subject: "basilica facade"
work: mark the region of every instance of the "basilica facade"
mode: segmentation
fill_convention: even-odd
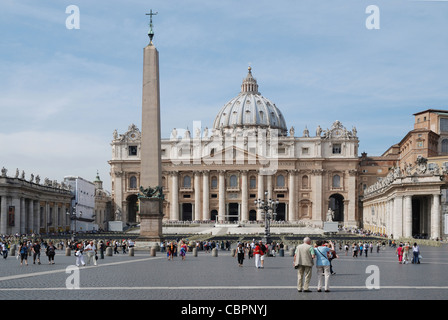
[[[360,182],[359,175],[358,139],[356,128],[347,129],[341,122],[336,120],[324,129],[319,126],[311,132],[306,128],[298,135],[293,126],[288,129],[285,118],[277,105],[259,93],[258,83],[249,67],[247,76],[243,80],[239,94],[219,108],[212,127],[196,127],[191,131],[173,129],[170,137],[161,139],[162,167],[162,182],[164,197],[163,209],[164,221],[230,222],[235,221],[243,223],[263,220],[262,210],[256,206],[255,199],[277,199],[276,220],[288,223],[301,223],[321,227],[326,220],[329,209],[333,211],[333,220],[346,227],[358,227],[360,218],[358,195]],[[114,132],[112,143],[111,171],[113,211],[116,219],[130,224],[138,222],[138,196],[140,185],[140,169],[141,131],[133,123],[125,133]]]

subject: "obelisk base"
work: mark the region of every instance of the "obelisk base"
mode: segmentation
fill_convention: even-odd
[[[140,198],[140,236],[135,240],[135,244],[136,248],[143,248],[147,249],[148,247],[159,246],[161,241],[163,241],[162,232],[162,226],[163,210],[162,212],[163,201],[162,199],[152,198]]]

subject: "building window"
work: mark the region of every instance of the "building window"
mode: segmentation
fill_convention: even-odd
[[[230,178],[230,187],[232,188],[236,188],[238,185],[238,180],[236,175],[231,175]]]
[[[333,154],[341,154],[341,144],[333,144],[332,151]]]
[[[212,177],[211,182],[211,187],[212,189],[216,189],[218,186],[218,182],[216,177]]]
[[[448,153],[448,139],[443,139],[441,145],[442,145],[441,149],[442,147],[441,152],[444,153]]]
[[[185,176],[183,179],[183,187],[186,188],[191,188],[191,177],[189,176]]]
[[[309,153],[309,148],[304,148],[306,147],[302,148],[302,154],[304,155],[308,155]]]
[[[308,182],[309,184],[308,175],[307,177],[306,175],[302,177],[302,189],[308,189]]]
[[[440,131],[443,132],[448,132],[448,118],[440,118]]]
[[[338,175],[334,175],[333,178],[332,184],[333,188],[340,188],[340,176]]]
[[[250,189],[255,189],[256,187],[256,178],[253,176],[251,176],[250,179]]]
[[[135,176],[131,176],[130,179],[129,183],[130,189],[136,189],[137,187],[137,178]]]
[[[278,187],[284,187],[285,185],[285,179],[283,175],[278,175],[276,181],[277,188]]]
[[[129,151],[128,155],[129,153],[129,156],[137,156],[137,146],[129,146],[128,151]]]

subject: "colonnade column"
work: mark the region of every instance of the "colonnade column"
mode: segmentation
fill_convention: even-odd
[[[403,235],[402,229],[403,219],[403,196],[396,196],[394,199],[393,223],[393,236],[395,240]]]
[[[203,199],[202,208],[202,216],[203,220],[209,220],[211,219],[209,207],[209,171],[205,170],[207,171],[203,171],[203,177],[202,175],[203,185],[203,196],[202,201]]]
[[[441,218],[440,205],[440,194],[434,194],[431,209],[431,238],[433,239],[440,238],[440,222]]]
[[[19,233],[21,234],[26,234],[26,211],[25,202],[25,198],[21,198],[20,201],[20,214]]]
[[[0,216],[0,233],[3,234],[7,234],[7,197],[5,196],[1,196]]]
[[[28,230],[30,230],[30,229],[34,232],[33,220],[34,212],[34,201],[31,199],[29,199],[28,206],[28,215],[27,222]],[[63,214],[64,216],[68,216],[66,214],[66,211],[64,211]]]
[[[412,196],[408,195],[404,196],[404,200],[403,221],[403,236],[407,238],[413,237],[412,236]]]
[[[241,213],[240,220],[243,221],[247,221],[249,220],[248,207],[248,172],[247,170],[243,170],[242,172],[241,170],[241,200],[242,198],[241,205]]]

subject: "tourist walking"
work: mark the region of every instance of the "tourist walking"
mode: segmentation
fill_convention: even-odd
[[[23,261],[25,261],[25,263],[28,267],[27,256],[28,258],[28,247],[26,243],[22,243],[21,241],[19,248],[20,260],[21,260],[20,264],[21,266],[23,265]]]
[[[36,264],[36,258],[39,265],[41,264],[40,259],[40,253],[41,247],[38,241],[36,240],[32,248],[33,256],[33,264]]]
[[[405,243],[404,247],[403,245],[403,262],[401,263],[406,264],[409,258],[409,254],[410,248],[408,243]]]
[[[245,255],[245,249],[243,244],[242,243],[238,243],[238,245],[236,249],[235,254],[236,255],[239,267],[242,267]]]
[[[254,250],[253,250],[255,262],[255,267],[258,268],[258,269],[263,267],[261,262],[261,258],[264,254],[262,247],[263,247],[262,242],[260,240],[258,244],[255,244]]]
[[[185,261],[187,249],[187,246],[185,242],[182,242],[180,246],[180,255],[183,261],[184,259]]]
[[[85,245],[84,252],[86,253],[87,259],[87,264],[90,265],[92,261],[92,259],[95,266],[97,265],[97,261],[96,257],[97,249],[93,241],[90,241],[88,245],[86,247]]]
[[[413,256],[412,263],[415,264],[419,264],[420,262],[419,255],[420,257],[420,249],[416,242],[415,244],[414,242],[413,248],[412,246]]]
[[[85,266],[85,263],[83,255],[83,246],[81,242],[80,242],[75,245],[75,254],[76,260],[75,265],[79,267],[80,265]]]
[[[311,240],[309,237],[305,237],[302,244],[298,245],[296,248],[294,256],[294,266],[297,271],[297,288],[298,292],[312,292],[309,289],[309,285],[311,278],[312,273],[312,269],[314,262],[315,253],[313,248],[311,245]]]
[[[46,249],[46,254],[48,258],[49,264],[54,264],[55,251],[56,249],[53,243],[53,242],[50,241]]]
[[[167,248],[168,260],[173,260],[174,254],[175,254],[176,246],[174,242],[175,241],[173,241],[169,243]]]
[[[353,257],[358,257],[358,245],[355,243],[354,243],[352,248],[353,252],[352,258]]]
[[[403,247],[401,243],[400,243],[398,248],[396,249],[397,257],[398,255],[398,260],[400,264],[402,263],[403,255]]]
[[[314,248],[316,259],[316,265],[318,276],[318,280],[317,291],[320,292],[322,291],[322,277],[324,276],[325,280],[325,284],[324,286],[325,292],[330,292],[329,288],[330,268],[330,262],[328,258],[328,253],[334,250],[334,244],[330,241],[329,243],[330,247],[326,246],[323,241],[319,240],[316,244],[318,245]]]
[[[8,247],[6,241],[3,241],[0,246],[1,246],[1,253],[4,259],[6,259],[8,255]]]

